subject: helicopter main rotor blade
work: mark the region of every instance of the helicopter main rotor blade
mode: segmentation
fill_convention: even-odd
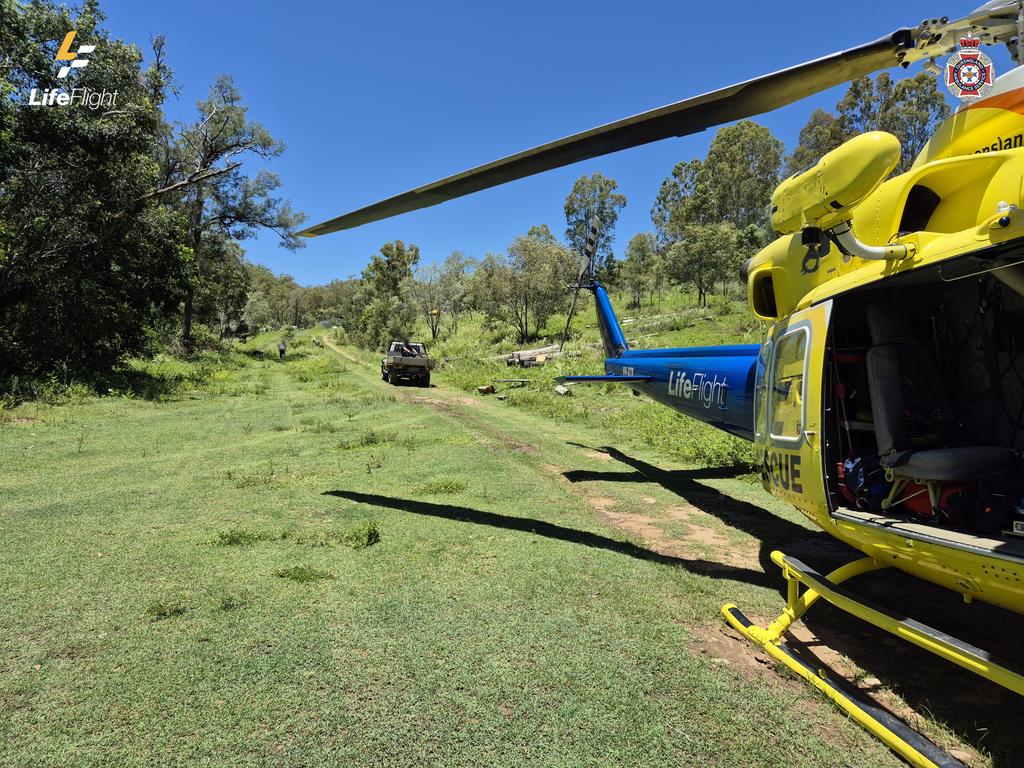
[[[331,233],[434,205],[511,181],[592,158],[667,138],[692,134],[713,126],[773,110],[813,93],[899,63],[898,53],[913,45],[911,30],[900,30],[889,36],[865,45],[620,120],[533,148],[414,189],[305,229],[299,235],[310,237]]]
[[[951,22],[948,18],[926,20],[916,29],[904,28],[878,40],[860,46],[578,133],[422,186],[305,229],[297,234],[312,237],[347,229],[430,206],[528,176],[666,138],[689,135],[717,125],[768,112],[834,86],[891,67],[941,55],[955,49],[958,36],[970,30],[985,44],[1005,43],[1015,47],[1019,45],[1017,15],[1024,6],[1023,0],[993,0],[962,19]]]

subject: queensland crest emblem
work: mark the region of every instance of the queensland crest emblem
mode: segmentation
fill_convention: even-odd
[[[960,39],[960,49],[951,56],[947,62],[945,70],[945,79],[947,87],[951,93],[965,103],[973,102],[985,96],[992,88],[995,75],[993,64],[990,58],[980,50],[980,40],[969,35]]]

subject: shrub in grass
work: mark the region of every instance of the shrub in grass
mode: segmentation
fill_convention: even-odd
[[[447,478],[443,478],[429,482],[418,489],[418,493],[429,495],[458,494],[466,491],[467,486],[464,482]]]
[[[275,576],[302,583],[306,583],[319,580],[332,579],[334,578],[331,573],[313,568],[309,566],[294,566],[286,568],[280,569],[274,572]]]
[[[364,447],[368,447],[390,443],[395,439],[393,434],[376,430],[369,430],[352,440],[344,440],[339,442],[337,447],[342,450],[347,450]]]
[[[239,609],[249,604],[251,600],[247,593],[244,592],[240,593],[223,593],[217,600],[217,607],[220,611],[227,612]]]
[[[309,421],[305,419],[302,421],[303,427],[303,431],[320,434],[330,434],[338,431],[338,427],[334,423],[324,420],[315,420]]]
[[[368,522],[356,526],[348,530],[341,534],[340,539],[344,544],[354,549],[358,550],[367,548],[379,542],[381,537],[379,530],[375,522]]]
[[[215,544],[221,546],[249,546],[268,537],[264,534],[240,528],[233,528],[228,530],[219,532],[214,541]]]
[[[172,618],[182,615],[187,612],[188,608],[183,601],[177,598],[169,598],[155,601],[148,606],[145,611],[146,615],[155,621]]]

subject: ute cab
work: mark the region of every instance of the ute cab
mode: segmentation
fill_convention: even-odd
[[[383,380],[395,385],[406,383],[418,386],[430,386],[430,372],[435,366],[435,361],[428,357],[425,345],[419,342],[401,341],[391,341],[381,361],[381,375]]]

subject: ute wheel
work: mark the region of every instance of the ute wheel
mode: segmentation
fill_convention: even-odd
[[[387,382],[389,381],[389,377],[387,372],[386,371],[382,371],[381,377],[383,381]]]
[[[430,375],[428,374],[422,377],[420,381],[420,385],[424,387],[430,387]]]

